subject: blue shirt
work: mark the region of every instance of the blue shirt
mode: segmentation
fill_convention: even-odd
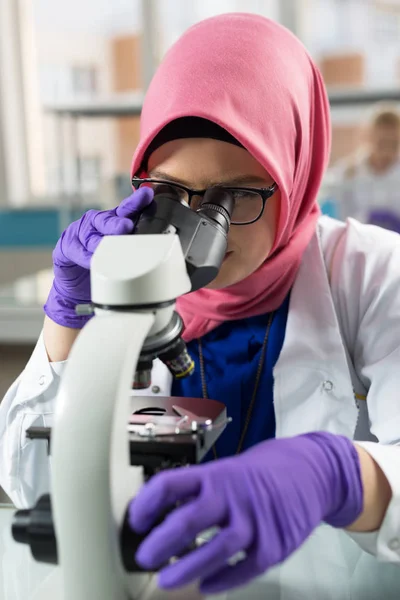
[[[208,397],[224,403],[227,408],[227,415],[233,419],[216,443],[217,457],[231,456],[236,453],[254,390],[257,372],[269,318],[268,314],[235,321],[228,321],[202,337],[202,344]],[[273,402],[273,370],[282,348],[285,334],[289,302],[289,295],[274,316],[270,331],[265,360],[250,424],[242,448],[243,450],[275,436],[275,418]],[[195,371],[190,377],[180,380],[174,380],[172,388],[172,396],[203,398],[199,356],[198,340],[193,340],[188,345],[188,350],[195,363]],[[205,460],[214,458],[210,451]]]

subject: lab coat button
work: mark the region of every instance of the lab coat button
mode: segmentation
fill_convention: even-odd
[[[46,378],[44,375],[41,375],[39,379],[39,385],[42,386],[45,384]]]
[[[152,387],[152,393],[157,394],[160,392],[160,387],[156,385],[155,385],[153,386]]]
[[[400,548],[400,542],[399,538],[393,538],[389,543],[389,548],[394,551],[398,551]]]
[[[334,385],[332,381],[327,380],[327,381],[324,382],[322,388],[323,386],[323,390],[327,392],[331,392],[333,389]]]

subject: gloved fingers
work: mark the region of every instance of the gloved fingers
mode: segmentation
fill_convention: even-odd
[[[261,568],[255,552],[249,554],[243,561],[231,566],[226,566],[210,575],[202,576],[202,580],[200,584],[200,592],[206,596],[223,592],[249,583],[255,578],[267,570]]]
[[[78,266],[89,270],[92,256],[92,253],[83,246],[77,238],[74,243],[69,245],[63,243],[62,252],[53,252],[53,259],[54,267],[63,269],[74,268],[78,265]]]
[[[122,217],[115,216],[115,210],[111,211],[100,211],[93,219],[93,226],[96,231],[104,235],[127,235],[133,232],[134,224],[131,219]]]
[[[133,221],[137,217],[139,213],[145,209],[152,201],[154,196],[154,192],[152,188],[148,187],[141,187],[128,197],[122,201],[120,205],[116,208],[116,215],[119,217],[130,217]]]
[[[201,498],[177,508],[156,528],[150,533],[140,546],[136,555],[136,560],[142,567],[150,570],[159,568],[174,556],[178,556],[188,549],[198,535],[216,525],[220,524],[224,516],[224,510],[221,503],[216,502],[210,505],[209,498]]]
[[[222,571],[224,574],[229,559],[241,550],[241,539],[237,535],[233,527],[229,527],[219,533],[210,541],[162,570],[159,576],[159,587],[166,589],[170,589],[185,586],[199,579],[212,578],[218,573]]]
[[[75,248],[74,252],[73,257],[74,262],[79,266],[88,270],[90,269],[90,265],[93,254],[82,246],[78,246],[80,247]]]
[[[150,204],[154,197],[154,193],[152,189],[147,187],[143,187],[138,190],[122,201],[120,205],[115,210],[104,211],[98,212],[93,219],[93,225],[99,233],[106,235],[126,235],[132,233],[134,228],[134,224],[141,212]]]
[[[201,489],[201,477],[198,473],[199,467],[189,467],[187,468],[175,469],[163,472],[153,477],[140,491],[137,497],[132,500],[129,507],[129,521],[132,528],[139,533],[146,533],[162,514],[172,507],[179,501],[183,501],[190,497],[196,497]]]
[[[92,256],[100,242],[103,238],[104,236],[98,233],[94,232],[88,235],[86,241],[86,249]]]

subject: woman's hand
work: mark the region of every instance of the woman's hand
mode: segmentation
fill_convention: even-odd
[[[75,315],[75,306],[82,303],[89,303],[91,299],[90,284],[90,265],[93,254],[102,238],[107,235],[126,235],[134,232],[135,224],[141,213],[152,201],[154,194],[150,188],[141,188],[120,203],[119,207],[105,211],[89,210],[78,220],[70,224],[60,237],[53,252],[53,262],[54,278],[52,287],[44,309],[47,316],[54,322],[61,326],[80,329],[90,317]]]
[[[146,533],[166,510],[173,509],[163,522],[150,533],[141,545],[136,556],[137,563],[149,570],[157,570],[173,557],[181,554],[201,532],[215,526],[221,528],[213,539],[162,570],[159,579],[160,586],[167,589],[184,586],[200,579],[200,591],[205,594],[217,593],[244,584],[285,559],[300,546],[323,520],[336,527],[344,527],[354,522],[363,510],[363,493],[358,452],[352,442],[346,438],[326,433],[312,433],[292,438],[278,439],[264,442],[236,457],[219,460],[213,463],[168,471],[155,476],[143,488],[130,505],[130,525],[139,533]],[[227,562],[239,552],[245,552],[245,558],[233,567]]]

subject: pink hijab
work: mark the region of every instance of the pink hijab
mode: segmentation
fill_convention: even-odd
[[[233,13],[210,18],[189,28],[168,52],[153,79],[146,96],[141,117],[140,141],[133,158],[131,175],[139,173],[145,151],[158,132],[172,120],[187,116],[197,116],[210,120],[223,127],[237,139],[270,174],[278,185],[281,193],[281,205],[276,237],[269,257],[259,269],[243,281],[222,290],[202,289],[180,298],[176,308],[185,322],[185,341],[202,336],[226,320],[234,320],[271,312],[280,306],[294,282],[303,254],[315,231],[319,210],[316,200],[318,191],[328,160],[330,148],[330,124],[328,100],[320,73],[300,41],[286,29],[271,20],[252,14]]]

